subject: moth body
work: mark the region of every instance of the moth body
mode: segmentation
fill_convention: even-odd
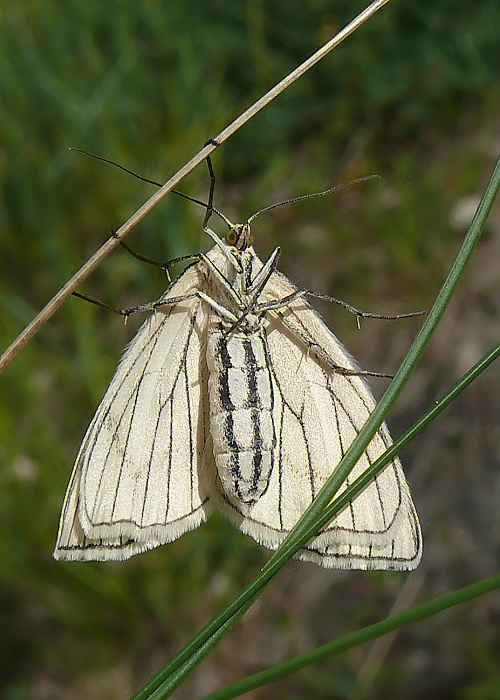
[[[267,490],[273,464],[276,439],[273,418],[274,398],[264,336],[260,332],[251,330],[237,332],[226,337],[224,325],[216,322],[208,337],[207,353],[208,381],[210,412],[210,424],[215,461],[222,488],[234,503],[251,504],[258,500]]]
[[[129,345],[83,440],[66,494],[54,556],[65,560],[119,560],[171,541],[204,522],[216,507],[245,533],[272,550],[278,547],[322,488],[369,417],[376,402],[349,354],[306,300],[302,292],[276,269],[279,249],[263,264],[254,252],[248,223],[231,226],[225,242],[206,228],[216,245],[172,283]],[[297,553],[297,557],[331,568],[412,570],[418,565],[423,551],[420,526],[399,459],[395,458]],[[383,423],[339,491],[339,495],[386,451],[392,441]]]

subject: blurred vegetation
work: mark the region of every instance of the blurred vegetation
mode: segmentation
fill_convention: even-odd
[[[67,151],[74,146],[106,156],[149,177],[163,181],[234,117],[341,28],[363,6],[348,1],[265,3],[261,0],[178,3],[113,0],[102,3],[46,0],[4,1],[0,13],[0,267],[0,341],[4,348],[81,264],[152,192],[152,188],[114,169]],[[441,0],[434,4],[394,2],[216,152],[217,206],[235,220],[282,199],[326,188],[375,171],[384,177],[332,196],[283,208],[258,220],[254,232],[262,257],[279,243],[283,248],[282,269],[300,284],[331,293],[371,310],[410,310],[428,306],[467,224],[463,214],[488,178],[497,141],[500,6],[493,0]],[[218,518],[177,542],[122,564],[55,564],[51,554],[63,494],[78,445],[134,326],[74,299],[69,302],[2,376],[0,407],[0,605],[3,633],[0,645],[0,695],[8,700],[59,698],[124,698],[263,565],[268,553]],[[321,571],[299,563],[281,575],[259,610],[250,614],[180,696],[188,698],[385,615],[404,582],[401,576]],[[442,503],[447,490],[434,495],[442,511],[428,505],[433,481],[415,471],[415,500],[421,513],[452,518],[474,513],[475,535],[466,528],[440,531],[424,556],[424,598],[487,573],[500,549],[497,518],[500,487],[486,488],[495,463],[487,446],[497,400],[479,390],[472,405],[450,412],[442,448],[425,465],[427,475],[446,463],[445,455],[467,454],[469,471],[480,454],[483,480],[465,480],[459,512]],[[447,613],[445,621],[407,631],[375,680],[370,697],[500,698],[499,635],[490,622],[500,605],[483,602],[472,620],[460,611]],[[482,349],[473,343],[498,326],[499,308],[490,300],[494,283],[477,291],[492,256],[488,251],[468,285],[473,303],[462,299],[451,318],[460,329],[461,311],[487,304],[488,331],[459,331],[465,356],[454,355],[459,342],[451,329],[430,355],[429,366],[397,420],[405,425],[464,363]],[[172,195],[127,240],[143,254],[164,260],[209,247],[200,232],[203,210]],[[123,308],[158,296],[166,284],[162,274],[118,250],[83,286],[87,294]],[[352,698],[360,691],[357,673],[365,655],[361,651],[308,672],[256,697]],[[418,324],[352,335],[353,321],[326,307],[322,310],[365,366],[382,371],[393,368]],[[208,174],[201,167],[182,184],[184,192],[206,199]],[[480,425],[484,442],[462,443],[462,431]],[[470,543],[482,537],[486,517],[493,519],[482,552]],[[456,536],[463,539],[458,559],[449,557]],[[433,525],[422,518],[428,541],[434,537]],[[453,462],[444,486],[455,487]]]

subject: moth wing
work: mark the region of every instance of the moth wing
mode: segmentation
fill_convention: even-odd
[[[227,514],[244,532],[271,549],[276,549],[310,504],[339,462],[373,410],[375,402],[368,386],[360,376],[346,376],[333,369],[332,365],[356,370],[354,361],[315,311],[301,298],[271,314],[267,334],[269,361],[273,378],[274,400],[273,414],[277,441],[272,474],[267,491],[248,511],[240,512],[226,500],[222,507]],[[330,567],[353,569],[379,569],[412,570],[421,559],[422,541],[419,523],[400,461],[396,458],[312,540],[297,554],[298,558]],[[384,423],[340,490],[339,495],[386,450],[392,441]],[[297,289],[281,273],[274,273],[266,289],[267,300],[285,298]]]
[[[206,312],[198,298],[192,297],[187,300],[160,308],[145,321],[129,345],[83,440],[65,497],[54,555],[55,559],[78,560],[121,560],[174,539],[205,521],[212,507],[210,476],[214,471],[209,462],[211,450],[205,448],[208,434],[206,396],[206,365],[203,352],[207,323]],[[202,283],[202,273],[196,263],[186,270],[165,293],[164,299],[194,294]]]

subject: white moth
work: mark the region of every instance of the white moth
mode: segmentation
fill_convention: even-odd
[[[54,556],[64,560],[120,560],[171,541],[202,523],[216,507],[244,532],[271,550],[277,548],[320,490],[364,424],[375,404],[371,393],[350,355],[305,300],[305,290],[299,290],[277,270],[278,248],[264,265],[253,250],[249,222],[231,226],[224,242],[207,229],[217,245],[186,269],[151,308],[155,309],[129,345],[84,438],[66,494]],[[393,461],[312,540],[296,556],[330,568],[411,570],[419,564],[422,542],[419,523],[399,459]],[[385,451],[392,441],[383,424],[346,482],[344,489]]]

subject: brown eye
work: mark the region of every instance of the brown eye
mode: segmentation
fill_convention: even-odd
[[[237,243],[238,237],[235,231],[234,230],[230,230],[226,235],[226,241],[229,245],[233,246]]]

